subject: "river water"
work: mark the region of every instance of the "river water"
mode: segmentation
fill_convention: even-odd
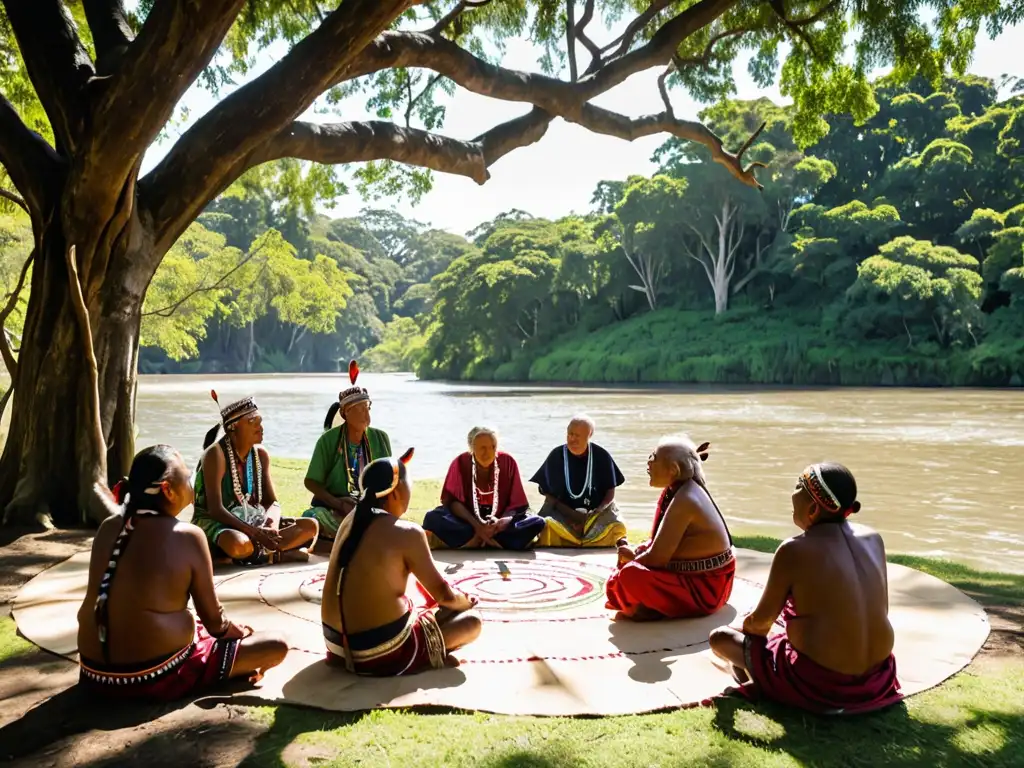
[[[646,460],[661,435],[684,432],[713,446],[706,468],[710,488],[735,531],[784,537],[794,533],[789,497],[797,475],[807,463],[831,459],[846,464],[857,476],[863,509],[857,519],[880,530],[890,551],[951,558],[980,568],[1024,572],[1024,392],[947,389],[743,389],[714,387],[685,389],[509,387],[422,382],[407,374],[363,374],[360,381],[373,396],[373,424],[388,431],[396,453],[415,445],[414,477],[442,479],[451,459],[464,449],[467,430],[478,423],[498,428],[501,448],[517,458],[525,483],[553,446],[561,445],[569,416],[584,411],[597,421],[596,441],[611,451],[627,479],[617,498],[630,524],[647,528],[658,492],[647,486]],[[322,428],[324,414],[348,378],[338,375],[223,377],[187,376],[141,377],[138,398],[139,446],[166,441],[178,447],[190,462],[197,460],[204,434],[219,417],[208,391],[216,387],[222,403],[253,394],[265,419],[266,445],[272,456],[307,459]],[[528,494],[536,500],[536,486],[527,483]]]

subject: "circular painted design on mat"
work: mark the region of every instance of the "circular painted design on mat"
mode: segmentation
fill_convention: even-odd
[[[326,570],[302,581],[298,586],[298,591],[303,600],[318,605],[322,603],[322,593],[324,584],[326,577]]]
[[[482,613],[553,612],[566,613],[592,605],[601,609],[605,600],[605,584],[612,571],[611,567],[582,561],[567,560],[561,561],[539,560],[508,560],[474,561],[450,565],[444,569],[444,575],[451,585],[478,599],[478,608]]]

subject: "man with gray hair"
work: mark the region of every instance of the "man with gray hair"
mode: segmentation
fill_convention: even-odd
[[[589,416],[581,414],[572,418],[568,424],[565,443],[551,451],[544,463],[531,478],[546,498],[539,515],[546,518],[547,524],[538,541],[538,546],[555,547],[627,547],[626,529],[614,500],[616,487],[623,484],[624,477],[610,454],[602,447],[591,441],[595,428],[594,421]]]
[[[725,520],[707,489],[702,464],[708,458],[709,442],[697,446],[687,437],[663,438],[647,461],[650,486],[664,489],[658,502],[650,540],[638,546],[635,553],[624,547],[619,549],[620,565],[606,583],[607,608],[618,611],[617,619],[647,620],[669,618],[689,618],[713,614],[724,606],[731,595],[736,566],[731,537]]]

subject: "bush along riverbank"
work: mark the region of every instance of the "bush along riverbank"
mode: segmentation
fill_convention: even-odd
[[[643,315],[596,330],[562,336],[541,350],[526,350],[500,366],[485,358],[467,367],[461,379],[484,381],[525,381],[551,383],[681,383],[852,386],[956,386],[1015,387],[1024,385],[1024,336],[1010,327],[1014,318],[997,313],[990,319],[991,331],[981,344],[943,349],[930,342],[908,345],[907,340],[854,340],[844,337],[841,328],[830,328],[820,312],[766,312],[762,309],[736,310],[717,317],[708,312],[667,309]]]

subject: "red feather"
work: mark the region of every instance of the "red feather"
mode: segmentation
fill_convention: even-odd
[[[120,505],[125,502],[125,496],[127,488],[127,483],[125,479],[121,479],[115,484],[112,490],[112,494],[116,503]]]
[[[400,458],[401,463],[407,465],[412,458],[415,450],[414,447],[410,447]]]
[[[215,390],[211,389],[210,393],[212,398],[219,407],[219,401],[218,396]]]
[[[349,366],[349,375],[351,384],[354,386],[356,383],[357,378],[359,374],[359,366],[355,360],[351,360]]]

